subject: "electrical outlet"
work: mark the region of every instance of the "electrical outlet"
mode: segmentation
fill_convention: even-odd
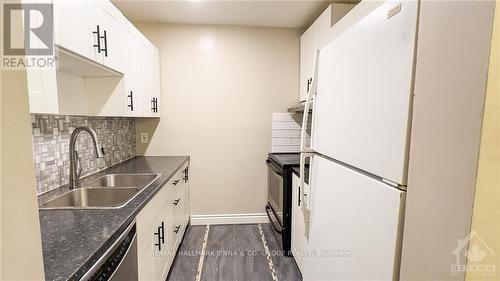
[[[149,137],[147,133],[141,133],[140,135],[140,139],[141,143],[145,144],[149,142]]]

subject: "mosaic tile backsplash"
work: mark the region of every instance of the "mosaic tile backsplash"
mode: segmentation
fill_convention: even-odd
[[[68,183],[69,179],[69,143],[70,135],[76,127],[87,126],[91,128],[97,133],[99,146],[104,147],[105,153],[104,158],[96,159],[90,136],[85,131],[79,134],[76,147],[83,170],[82,177],[123,161],[136,155],[135,131],[135,118],[119,117],[98,117],[32,114],[33,157],[35,162],[38,194],[42,193]]]

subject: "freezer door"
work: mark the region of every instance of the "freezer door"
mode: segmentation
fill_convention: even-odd
[[[406,169],[411,113],[413,69],[418,1],[387,1],[339,36],[320,51],[317,93],[314,110],[313,139],[313,149],[317,152],[402,185],[406,185]]]
[[[309,238],[306,243],[306,248],[304,253],[302,271],[304,280],[397,280],[400,261],[400,250],[404,212],[405,192],[392,187],[378,180],[316,155],[313,159],[310,183],[311,197],[311,214]]]

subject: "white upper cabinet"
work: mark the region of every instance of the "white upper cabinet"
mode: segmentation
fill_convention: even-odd
[[[124,48],[125,40],[125,32],[126,30],[123,21],[124,16],[121,13],[110,1],[91,1],[91,11],[92,17],[95,27],[94,40],[99,36],[99,41],[96,42],[99,48],[95,48],[96,61],[110,68],[120,72],[123,72],[125,58],[127,57],[126,49]],[[97,34],[97,27],[99,31]]]
[[[27,81],[29,86],[30,112],[49,113],[53,113],[58,111],[58,102],[56,72],[54,68],[45,69],[41,68],[40,69],[34,68],[27,68],[26,75],[27,73]],[[31,21],[36,27],[42,24],[43,20],[42,15],[35,13],[30,16]],[[32,42],[30,44],[35,44],[36,48],[41,48],[42,41]]]
[[[123,61],[122,57],[124,36],[123,35],[123,24],[121,12],[109,1],[74,1],[54,0],[54,18],[55,44],[81,56],[106,66],[118,72],[122,72],[123,66]]]
[[[47,114],[58,112],[59,104],[57,92],[58,90],[57,85],[56,74],[54,70],[27,69],[27,80],[29,87],[30,112],[45,113],[49,113]]]
[[[331,4],[302,35],[300,39],[300,101],[304,101],[306,99],[308,91],[312,82],[313,65],[315,52],[321,45],[319,41],[326,34],[325,30],[330,29],[331,17]]]
[[[94,59],[94,53],[92,45],[92,34],[90,22],[89,6],[90,2],[84,1],[76,1],[54,0],[53,3],[54,25],[54,38],[55,44],[86,58],[90,59]]]
[[[160,117],[160,74],[159,51],[133,24],[129,22],[117,8],[109,1],[75,0],[77,1],[54,0],[54,28],[57,63],[57,70],[30,70],[28,74],[31,113],[70,114],[104,116]]]
[[[142,116],[143,107],[142,103],[148,103],[147,99],[143,97],[142,80],[142,69],[141,65],[142,61],[141,56],[142,41],[141,43],[142,34],[129,22],[125,20],[125,25],[126,27],[124,35],[124,44],[123,49],[125,49],[129,55],[125,61],[124,59],[125,93],[127,102],[126,103],[126,111],[129,116]]]
[[[310,86],[312,81],[313,66],[315,52],[328,44],[333,39],[332,26],[336,23],[353,8],[355,4],[334,3],[329,6],[316,20],[301,36],[300,41],[300,94],[299,101],[305,101]]]
[[[149,117],[160,117],[160,73],[159,52],[157,48],[146,38],[142,36],[142,60],[143,94],[144,100],[148,100],[150,102],[144,104],[144,116]]]

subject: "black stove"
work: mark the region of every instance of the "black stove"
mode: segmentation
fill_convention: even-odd
[[[292,177],[294,170],[300,166],[300,153],[269,153],[266,162],[268,169],[268,202],[265,208],[275,235],[285,255],[291,256],[291,249],[292,193]]]

